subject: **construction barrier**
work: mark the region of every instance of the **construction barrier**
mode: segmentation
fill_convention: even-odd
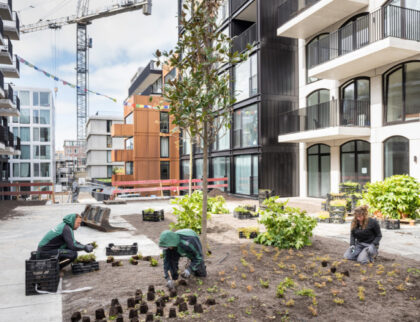
[[[181,186],[178,184],[187,184],[191,181],[186,179],[180,180],[172,179],[167,180],[153,180],[131,181],[124,181],[114,182],[113,186],[117,187],[114,191],[113,192],[113,197],[117,194],[138,193],[145,192],[149,192],[160,191],[163,196],[163,191],[168,191],[180,193],[180,191],[189,189],[189,186]],[[193,190],[202,190],[203,187],[200,185],[193,185],[198,183],[202,183],[204,181],[201,179],[193,179],[191,180]],[[127,186],[152,185],[156,185],[159,184],[159,186],[151,187],[135,188],[119,189],[118,187]],[[229,186],[226,182],[221,184],[209,184],[206,188],[224,188]],[[225,177],[223,178],[209,178],[208,181],[209,183],[222,181],[223,182],[229,179]],[[172,185],[170,186],[163,186],[165,185]]]
[[[54,201],[55,203],[54,183],[50,182],[44,182],[32,183],[27,182],[23,183],[0,183],[0,189],[4,191],[0,191],[0,196],[13,196],[34,195],[48,195],[52,196],[53,203]],[[21,190],[22,187],[52,187],[52,190],[40,191],[30,191]],[[16,187],[17,191],[5,191],[2,189],[6,188],[10,188],[12,187]]]
[[[101,231],[108,232],[119,230],[125,230],[122,228],[114,227],[110,225],[109,220],[111,209],[104,207],[87,205],[81,215],[82,219],[82,223],[87,226]]]

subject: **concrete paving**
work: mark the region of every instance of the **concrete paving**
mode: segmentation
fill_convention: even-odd
[[[62,321],[62,294],[55,294],[31,296],[25,296],[25,267],[24,262],[29,256],[31,251],[36,250],[37,244],[48,230],[58,224],[65,215],[76,212],[80,213],[85,208],[85,204],[63,204],[59,205],[31,206],[23,206],[13,209],[24,215],[0,222],[0,269],[3,277],[0,281],[0,311],[1,321],[7,322],[26,321]],[[78,241],[85,243],[96,241],[100,247],[95,252],[99,260],[105,259],[105,247],[111,242],[118,244],[130,244],[137,242],[140,250],[144,255],[158,255],[160,250],[155,243],[144,235],[135,235],[132,227],[120,216],[127,215],[141,214],[141,210],[149,208],[162,208],[168,211],[173,207],[168,200],[155,200],[130,203],[119,205],[107,205],[111,210],[110,221],[112,225],[125,227],[129,230],[109,233],[104,233],[85,227],[81,227],[75,232],[75,236]],[[402,255],[420,261],[420,225],[415,226],[404,226],[398,231],[384,230],[380,250],[390,253]],[[314,234],[349,242],[350,223],[340,224],[325,224],[321,223],[314,230]],[[213,216],[214,224],[225,223],[234,226],[253,226],[257,224],[256,220],[231,220],[231,215]],[[319,200],[305,200],[301,204],[315,210]],[[231,212],[239,202],[231,201],[227,203],[227,207]],[[299,200],[293,198],[293,206],[299,206]],[[255,203],[254,200],[247,203]],[[33,318],[36,313],[37,318]]]

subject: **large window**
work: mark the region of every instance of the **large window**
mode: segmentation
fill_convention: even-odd
[[[50,175],[50,163],[41,163],[40,166],[40,171],[41,177],[49,177]]]
[[[245,61],[239,64],[235,65],[234,70],[234,94],[237,100],[240,101],[248,98],[252,96],[257,94],[258,88],[258,77],[257,58],[257,54],[254,54]]]
[[[125,174],[128,175],[133,175],[133,162],[126,162],[125,165]]]
[[[34,146],[33,147],[33,155],[34,159],[50,159],[51,157],[51,152],[50,145],[39,145],[41,146],[36,145]]]
[[[327,89],[320,89],[315,91],[308,95],[306,100],[307,105],[307,109],[306,128],[309,130],[323,128],[330,126],[330,103],[329,105],[330,97],[330,91]]]
[[[163,158],[169,158],[169,137],[160,137],[160,157]]]
[[[224,191],[230,191],[229,186],[230,188],[230,158],[228,157],[216,157],[218,158],[213,158],[212,162],[213,172],[213,178],[222,178],[227,177],[229,181],[220,182],[216,182],[216,184],[228,184],[228,188],[223,188]]]
[[[40,110],[40,124],[50,124],[50,110]]]
[[[340,122],[341,125],[366,126],[370,125],[370,80],[367,78],[357,78],[346,83],[341,87],[340,94],[341,101]]]
[[[26,163],[20,163],[20,177],[30,177],[31,175],[30,167],[30,163],[28,162],[24,162]]]
[[[228,0],[224,0],[224,1],[220,6],[218,10],[217,19],[216,21],[218,25],[219,25],[225,21],[229,16],[229,2]]]
[[[30,145],[21,145],[21,152],[20,159],[24,160],[28,160],[31,159],[30,150]]]
[[[163,133],[169,133],[169,113],[167,112],[160,112],[160,132]]]
[[[162,92],[162,78],[160,77],[159,79],[155,81],[152,85],[152,94],[161,94]]]
[[[306,46],[306,73],[308,76],[308,70],[313,67],[328,60],[330,52],[329,47],[330,47],[329,40],[329,34],[321,34],[312,39]],[[314,82],[319,79],[315,77],[311,77],[307,76],[307,80],[306,80],[308,84]]]
[[[229,149],[230,145],[230,130],[228,127],[224,126],[222,126],[217,134],[217,136],[214,143],[213,144],[213,150],[216,151],[224,150]]]
[[[134,141],[133,137],[129,137],[131,138],[126,139],[125,144],[125,149],[128,150],[133,150],[134,148]]]
[[[308,194],[309,197],[314,197],[318,198],[325,197],[330,191],[330,147],[326,145],[322,144],[318,144],[308,148],[307,152]]]
[[[368,13],[361,13],[351,18],[344,23],[339,30],[339,55],[343,55],[353,51],[362,47],[369,43],[369,18]]]
[[[161,180],[165,180],[170,179],[170,165],[169,161],[161,161],[160,164],[160,178]]]
[[[33,100],[32,104],[35,106],[39,106],[39,92],[33,92]]]
[[[19,91],[19,97],[21,105],[22,106],[29,106],[30,104],[30,92],[28,91]]]
[[[29,142],[30,140],[30,128],[28,127],[21,127],[20,130],[20,136],[21,142]]]
[[[409,140],[404,137],[400,136],[396,136],[388,139],[384,142],[384,178],[389,177],[395,175],[405,174],[409,175]]]
[[[108,148],[112,148],[112,137],[109,135],[107,135],[106,138],[106,147]]]
[[[40,92],[40,106],[50,106],[50,93],[48,92]]]
[[[244,155],[242,156],[238,156],[234,158],[235,172],[235,193],[239,194],[254,195],[258,193],[258,155]]]
[[[165,74],[164,80],[165,86],[169,85],[168,82],[175,79],[176,77],[176,70],[174,67],[166,76]]]
[[[370,181],[370,143],[365,141],[357,140],[348,142],[342,145],[340,149],[341,155],[341,181],[344,182],[348,181],[357,182],[363,186]]]
[[[251,106],[238,110],[234,111],[234,148],[257,146],[258,144],[258,112],[257,105],[251,105]]]
[[[198,179],[201,179],[203,175],[203,159],[196,159],[194,160],[195,172],[194,177]]]
[[[112,161],[112,155],[111,157],[112,152],[111,151],[107,151],[107,163],[111,163]]]
[[[181,167],[182,177],[180,178],[185,179],[189,179],[190,168],[189,164],[189,160],[182,160],[181,163]]]
[[[125,124],[133,124],[133,114],[135,113],[131,112],[125,119]]]
[[[191,141],[190,137],[187,132],[183,131],[182,134],[183,135],[182,140],[182,154],[185,155],[189,155],[191,151],[190,146],[190,141]]]
[[[415,61],[402,64],[395,67],[384,75],[385,101],[385,105],[386,123],[420,120],[420,61]]]
[[[39,110],[33,110],[33,123],[35,124],[39,124]]]
[[[20,112],[20,123],[23,124],[30,124],[30,109],[26,108],[22,108]]]
[[[34,126],[33,131],[33,141],[38,142],[36,141],[40,141],[40,128],[35,128]]]
[[[50,128],[40,128],[40,141],[43,142],[50,142]]]

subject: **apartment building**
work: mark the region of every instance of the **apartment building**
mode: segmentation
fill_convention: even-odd
[[[86,157],[87,179],[111,179],[113,174],[117,168],[124,168],[124,162],[112,162],[111,157],[111,152],[113,149],[118,150],[124,149],[124,138],[111,138],[111,131],[112,125],[124,123],[122,117],[104,116],[90,116],[87,122]]]
[[[55,162],[56,176],[55,183],[62,186],[62,190],[64,191],[72,189],[72,184],[75,179],[75,175],[77,162],[78,159],[65,156],[64,150],[60,150],[55,152]]]
[[[20,70],[19,61],[13,53],[13,45],[11,40],[20,40],[20,33],[19,29],[20,25],[18,14],[13,11],[12,0],[0,2],[0,37],[0,129],[0,182],[9,182],[11,171],[9,161],[11,157],[20,155],[20,140],[18,136],[15,136],[9,128],[9,117],[18,117],[20,114],[20,103],[10,83],[10,79],[7,83],[4,78],[20,78]],[[8,188],[1,188],[1,190],[8,191]],[[0,196],[0,200],[8,197]]]
[[[157,66],[153,60],[144,68],[140,68],[132,79],[124,109],[124,123],[112,125],[111,134],[113,138],[124,138],[124,149],[113,149],[111,157],[112,162],[124,162],[125,175],[112,175],[112,181],[156,180],[161,179],[179,179],[179,134],[174,131],[175,126],[171,124],[167,106],[161,96],[162,84],[171,77],[175,77],[174,70],[163,69]]]
[[[279,115],[298,107],[298,42],[293,38],[276,37],[278,8],[284,0],[226,0],[219,10],[218,21],[220,30],[233,39],[232,50],[240,52],[247,50],[247,43],[254,44],[247,61],[233,66],[227,65],[220,67],[220,73],[230,73],[232,81],[231,92],[236,98],[231,127],[223,133],[219,133],[215,142],[209,152],[209,177],[229,177],[228,191],[237,195],[252,196],[258,195],[259,189],[271,189],[279,196],[293,196],[299,194],[298,151],[298,144],[286,143],[279,143],[277,137],[280,131]],[[181,146],[181,176],[187,179],[189,172],[189,153],[193,152],[194,160],[193,178],[201,178],[203,165],[202,150],[197,143],[192,151],[189,151],[188,138],[184,137]],[[182,0],[178,0],[179,10],[181,10]],[[178,30],[182,34],[182,26]]]
[[[9,126],[14,136],[19,136],[21,141],[21,152],[19,156],[15,156],[10,160],[12,171],[10,179],[13,182],[55,182],[55,164],[54,160],[55,142],[55,111],[54,102],[51,90],[42,88],[22,88],[15,89],[19,98],[21,106],[20,115],[12,117]],[[37,190],[37,187],[32,188]]]
[[[75,171],[79,177],[85,177],[86,169],[86,140],[64,140],[63,149],[65,158],[71,160],[75,160]]]
[[[299,143],[300,196],[323,197],[330,191],[337,192],[340,182],[351,181],[362,183],[377,181],[396,174],[409,174],[420,181],[420,1],[400,0],[383,1],[375,0],[320,0],[304,1],[286,0],[279,8],[279,23],[277,31],[278,38],[287,37],[299,40],[299,108],[280,117],[281,126],[278,138],[278,143]]]

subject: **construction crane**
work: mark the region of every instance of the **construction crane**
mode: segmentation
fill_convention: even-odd
[[[92,45],[91,39],[87,38],[87,27],[93,20],[116,15],[121,13],[143,9],[143,15],[151,15],[152,0],[121,0],[112,6],[93,11],[89,11],[89,0],[78,0],[77,7],[77,11],[76,15],[69,16],[50,20],[41,20],[36,23],[21,26],[21,32],[26,33],[50,29],[59,29],[63,26],[71,24],[76,24],[76,51],[77,95],[77,140],[86,140],[86,125],[88,113],[88,93],[86,89],[88,88],[88,50]]]

